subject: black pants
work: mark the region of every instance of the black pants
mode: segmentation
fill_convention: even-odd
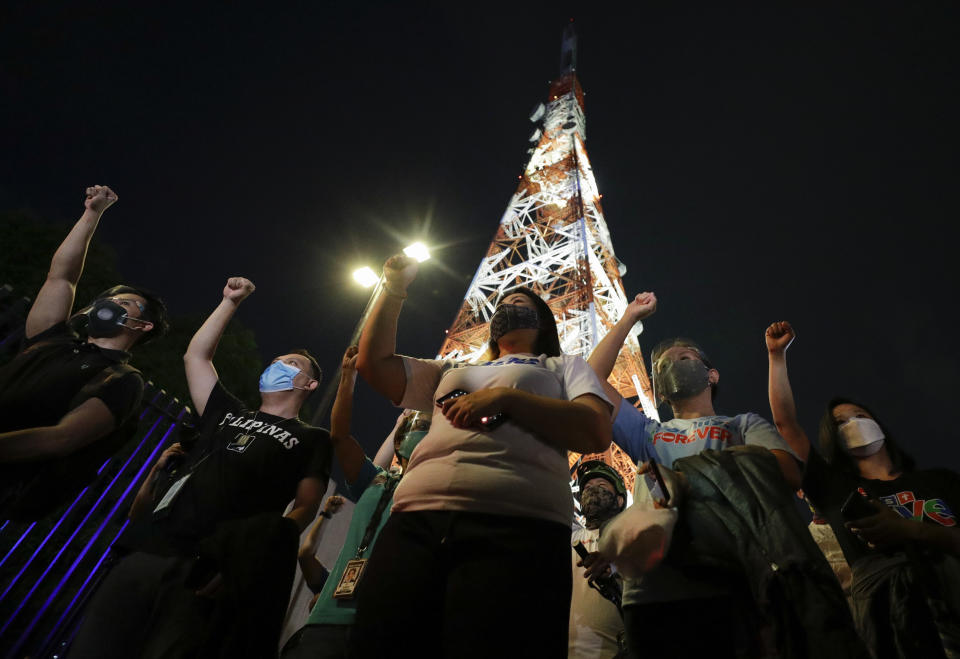
[[[647,659],[665,657],[680,659],[731,659],[736,656],[736,610],[731,610],[733,602],[729,597],[672,601],[639,605],[625,606],[623,610],[627,644],[630,657]]]
[[[537,519],[459,512],[429,511],[392,514],[382,531],[359,587],[356,620],[351,640],[351,658],[383,657],[385,649],[400,643],[410,656],[471,658],[512,657],[565,658],[572,580],[569,552],[570,529],[562,524]]]
[[[348,655],[348,644],[352,629],[352,625],[338,624],[308,624],[296,632],[285,644],[280,655],[280,659],[345,659]],[[385,656],[393,654],[386,651]]]
[[[79,632],[67,655],[71,659],[128,659],[139,657],[150,659],[188,657],[195,654],[214,602],[195,595],[194,590],[185,587],[184,582],[193,564],[191,559],[164,557],[138,551],[121,559],[111,570],[86,608]]]

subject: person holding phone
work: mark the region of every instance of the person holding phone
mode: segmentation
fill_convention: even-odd
[[[570,536],[573,508],[566,451],[603,452],[610,444],[610,405],[596,376],[582,358],[562,354],[554,316],[548,305],[528,288],[516,288],[500,295],[490,322],[489,352],[477,363],[416,359],[395,354],[398,315],[418,268],[415,261],[398,254],[384,263],[384,291],[375,303],[359,344],[358,371],[376,390],[403,408],[434,412],[431,428],[411,459],[406,476],[396,489],[391,517],[382,532],[360,584],[353,650],[357,657],[380,656],[389,642],[429,621],[437,631],[418,638],[417,656],[488,657],[502,655],[506,638],[511,656],[565,656],[571,591]],[[469,393],[443,399],[458,390]]]
[[[574,578],[569,627],[568,659],[617,656],[623,649],[623,624],[620,608],[622,593],[622,578],[613,572],[609,563],[590,561],[590,553],[596,552],[601,525],[621,512],[626,507],[627,493],[623,479],[615,469],[601,460],[589,460],[581,463],[576,471],[578,490],[576,494],[586,526],[575,528],[572,534]]]
[[[948,469],[919,470],[879,418],[863,404],[847,398],[833,398],[828,404],[819,428],[820,451],[815,450],[800,425],[787,370],[786,352],[796,336],[789,322],[772,323],[764,333],[769,359],[769,396],[773,419],[780,433],[806,463],[802,487],[807,498],[828,521],[854,574],[850,592],[857,629],[875,657],[942,657],[949,646],[957,647],[960,640],[960,534],[956,513],[960,508],[960,475]]]

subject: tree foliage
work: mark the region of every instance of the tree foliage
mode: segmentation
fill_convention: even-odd
[[[16,296],[34,297],[44,283],[51,258],[70,229],[70,225],[47,223],[26,211],[0,212],[0,285],[11,284]],[[202,314],[188,314],[170,317],[171,331],[166,337],[135,348],[132,364],[142,371],[145,377],[184,401],[189,399],[182,358],[192,336],[206,317]],[[253,332],[234,319],[229,325],[222,339],[214,363],[227,388],[249,405],[258,404],[259,397],[257,384],[261,366]],[[75,308],[90,301],[99,293],[125,280],[116,267],[116,253],[94,236],[89,248],[83,274],[78,284]]]

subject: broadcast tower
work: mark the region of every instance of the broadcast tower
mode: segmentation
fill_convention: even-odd
[[[603,213],[599,194],[585,146],[584,95],[576,74],[576,36],[572,23],[565,29],[561,51],[561,73],[550,85],[546,102],[538,105],[529,118],[536,126],[530,138],[529,160],[494,237],[470,285],[459,312],[440,350],[439,357],[463,360],[475,359],[484,352],[489,322],[500,294],[516,286],[527,286],[546,299],[556,317],[563,352],[587,357],[613,324],[621,317],[628,303],[621,277],[626,270],[616,257]],[[609,382],[628,400],[635,400],[648,416],[658,418],[635,330],[622,349]],[[630,460],[615,446],[600,457],[618,468],[630,488],[635,470]],[[572,467],[582,456],[570,453]]]

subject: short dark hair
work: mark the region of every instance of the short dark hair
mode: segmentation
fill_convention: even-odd
[[[863,409],[880,427],[884,436],[884,444],[894,468],[901,473],[915,470],[915,461],[908,453],[901,448],[879,418],[866,406],[852,399],[841,397],[835,397],[828,402],[825,412],[821,419],[818,436],[821,453],[825,461],[840,471],[856,478],[862,477],[855,461],[844,449],[839,434],[839,426],[833,416],[833,410],[838,406],[844,404],[854,405]]]
[[[715,369],[714,365],[700,346],[693,340],[683,337],[675,337],[660,341],[654,348],[651,354],[651,376],[656,378],[656,366],[662,355],[671,348],[676,347],[684,347],[689,348],[695,351],[705,366],[709,369]],[[716,400],[718,393],[718,384],[715,383],[711,385],[711,402]]]
[[[318,362],[314,356],[305,348],[291,350],[289,354],[297,354],[307,358],[310,363],[313,372],[312,375],[313,379],[317,380],[318,384],[322,379],[323,374]]]
[[[100,293],[95,299],[98,300],[122,294],[133,294],[142,297],[146,302],[141,318],[152,323],[153,329],[144,333],[137,343],[143,344],[166,335],[170,329],[168,313],[165,303],[158,295],[148,289],[126,285],[117,285]]]
[[[506,291],[498,298],[496,305],[498,307],[503,299],[517,293],[521,293],[530,299],[535,305],[539,317],[540,325],[539,332],[534,347],[536,353],[554,357],[562,355],[560,341],[555,318],[552,311],[547,303],[529,288],[520,286]],[[499,346],[491,337],[488,341],[488,346],[494,359],[499,357]]]

